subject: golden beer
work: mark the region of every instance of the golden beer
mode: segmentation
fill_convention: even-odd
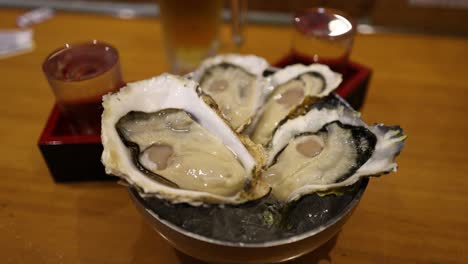
[[[168,59],[172,72],[181,73],[189,72],[198,66],[201,60],[207,57],[215,54],[219,44],[219,33],[221,21],[221,9],[223,4],[223,0],[204,0],[200,1],[192,0],[159,0],[163,36],[165,43],[165,47]]]

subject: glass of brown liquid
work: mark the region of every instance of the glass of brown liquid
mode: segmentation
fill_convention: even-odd
[[[116,90],[123,85],[118,53],[116,49],[110,45],[106,43],[94,40],[90,42],[73,44],[67,44],[63,47],[51,53],[46,59],[43,64],[43,70],[51,87],[56,97],[56,102],[62,114],[68,123],[71,133],[77,135],[88,135],[100,133],[100,122],[102,110],[101,104],[103,95]]]
[[[195,69],[202,60],[215,54],[220,46],[219,34],[222,20],[221,13],[224,1],[222,0],[159,0],[162,31],[166,53],[170,68],[173,73],[183,74]],[[241,26],[244,22],[244,18],[246,5],[246,0],[231,0],[232,40],[235,45],[240,45],[242,41],[242,34]]]
[[[293,23],[295,28],[292,50],[294,55],[298,58],[306,58],[311,61],[330,65],[332,69],[342,72],[346,68],[351,50],[356,29],[354,22],[348,15],[338,10],[318,7],[320,8],[312,8],[301,11],[295,14]]]

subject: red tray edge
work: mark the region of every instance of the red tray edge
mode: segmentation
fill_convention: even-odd
[[[60,113],[57,104],[54,104],[53,108],[49,115],[48,119],[38,141],[38,145],[50,145],[73,144],[88,144],[101,143],[101,139],[100,135],[53,135],[53,132],[55,129],[60,116]]]

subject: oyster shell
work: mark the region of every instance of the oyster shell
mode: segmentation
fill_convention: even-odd
[[[199,69],[188,76],[192,80],[168,74],[142,81],[128,84],[117,93],[105,96],[103,101],[104,111],[102,118],[102,141],[104,148],[102,159],[107,173],[122,177],[144,195],[153,195],[173,202],[200,205],[206,203],[239,204],[264,197],[271,191],[279,201],[289,202],[311,193],[334,193],[364,177],[381,175],[396,170],[395,158],[401,150],[406,137],[400,127],[379,125],[368,126],[360,119],[360,115],[338,96],[331,93],[341,83],[341,76],[323,65],[294,65],[278,71],[266,79],[261,75],[268,66],[265,60],[254,56],[224,55],[206,60]],[[240,132],[251,135],[257,144]]]
[[[263,101],[264,91],[268,83],[262,76],[264,70],[268,67],[268,63],[262,58],[251,55],[244,56],[231,54],[226,55],[221,55],[205,60],[197,70],[191,74],[191,78],[200,83],[199,92],[208,94],[215,100],[224,116],[232,127],[237,131],[242,131],[250,122]]]
[[[107,173],[121,177],[147,195],[155,195],[176,203],[186,202],[196,206],[205,203],[217,203],[238,204],[265,196],[270,190],[266,184],[258,180],[260,175],[260,169],[263,163],[261,149],[247,138],[237,135],[219,116],[211,98],[204,95],[200,96],[195,92],[196,83],[181,77],[166,74],[155,78],[129,84],[114,94],[106,95],[103,99],[104,111],[102,117],[102,141],[104,148],[102,159]]]
[[[406,137],[401,128],[394,126],[385,126],[381,124],[368,126],[360,119],[360,115],[335,96],[329,96],[309,106],[304,112],[285,122],[276,130],[268,149],[267,168],[263,174],[264,178],[272,187],[274,196],[278,199],[284,201],[291,201],[297,199],[306,194],[317,192],[326,192],[351,185],[363,177],[380,175],[396,170],[397,166],[394,160],[402,148]]]
[[[255,123],[252,135],[252,140],[257,143],[261,144],[265,146],[270,140],[273,132],[281,121],[287,117],[298,105],[302,104],[305,98],[309,98],[309,101],[314,100],[326,96],[336,89],[342,80],[340,74],[331,71],[328,66],[318,64],[314,64],[307,66],[300,64],[296,64],[287,67],[274,73],[271,77],[271,84],[273,88],[267,98],[258,118]]]

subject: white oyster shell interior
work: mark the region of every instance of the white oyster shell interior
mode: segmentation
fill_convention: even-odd
[[[304,115],[287,121],[277,129],[269,146],[267,164],[268,169],[264,173],[265,180],[272,186],[273,194],[281,201],[291,201],[297,199],[306,194],[317,192],[326,192],[354,184],[362,177],[380,175],[396,170],[397,165],[394,160],[399,153],[406,137],[399,127],[390,127],[381,125],[367,126],[359,117],[359,113],[342,104],[332,108],[313,108]],[[307,156],[298,149],[303,140],[308,139],[302,134],[311,135],[317,138],[315,144],[309,145],[308,151],[315,154]],[[357,136],[350,137],[350,132],[333,125],[337,122],[358,129]],[[324,126],[328,131],[327,135],[322,133]]]
[[[196,82],[168,74],[154,78],[129,84],[116,93],[104,96],[103,101],[104,110],[102,118],[102,143],[104,147],[102,158],[107,173],[116,175],[125,178],[129,183],[137,186],[143,193],[157,195],[176,203],[185,202],[197,205],[207,202],[222,203],[241,203],[252,197],[244,193],[243,186],[252,181],[253,173],[257,162],[229,126],[199,96],[195,90]],[[195,168],[204,168],[206,172],[193,172],[190,179],[194,180],[209,171],[205,166],[211,166],[211,170],[224,170],[222,159],[226,160],[225,164],[229,169],[209,180],[186,182],[188,179],[176,179],[164,173],[170,181],[180,185],[179,188],[155,181],[136,166],[131,151],[120,136],[116,128],[117,123],[131,112],[146,113],[156,113],[166,109],[177,109],[192,116],[193,120],[177,119],[179,120],[198,123],[194,127],[196,134],[206,139],[191,137],[178,142],[186,145],[175,144],[178,139],[173,137],[174,143],[170,149],[161,146],[164,140],[171,137],[170,131],[159,131],[155,135],[146,130],[150,123],[140,119],[136,124],[127,126],[125,132],[129,134],[142,152],[140,158],[140,162],[146,169],[157,173],[161,172],[161,163],[158,171],[158,164],[147,157],[153,154],[160,157],[169,155],[171,151],[181,148],[188,150],[183,154],[190,156],[186,159],[190,164],[191,159],[197,159],[196,153],[190,153],[189,148],[194,152],[200,147],[199,155],[214,155],[211,160],[203,160],[202,156],[199,163],[194,162]],[[214,184],[222,177],[227,176],[224,172],[230,174],[234,180],[233,185],[227,182]],[[170,175],[178,169],[172,166]],[[203,184],[211,184],[209,188],[204,188]],[[176,159],[173,163],[182,166]],[[184,126],[179,123],[174,126]]]
[[[195,80],[200,83],[200,90],[204,93],[209,95],[215,100],[223,114],[233,128],[238,131],[242,131],[250,122],[263,101],[263,96],[266,89],[267,82],[262,75],[264,70],[268,67],[268,63],[262,58],[251,55],[241,55],[229,54],[227,55],[221,55],[205,60],[198,69],[190,76]]]
[[[317,64],[306,65],[300,64],[296,64],[288,66],[282,69],[277,71],[272,75],[270,77],[272,88],[285,83],[292,79],[293,79],[302,74],[309,72],[318,72],[322,74],[327,84],[327,89],[325,89],[320,93],[317,94],[318,97],[322,97],[328,95],[330,92],[330,90],[335,90],[342,81],[342,77],[340,73],[334,72],[326,65],[315,63]]]
[[[257,143],[261,144],[265,146],[271,139],[272,133],[282,120],[286,118],[291,111],[301,104],[306,97],[320,98],[326,96],[336,89],[341,82],[342,78],[340,74],[334,72],[327,66],[319,64],[314,64],[307,66],[299,64],[295,64],[287,67],[276,72],[270,77],[271,83],[271,91],[266,100],[255,122],[255,127],[252,133],[252,140]]]

